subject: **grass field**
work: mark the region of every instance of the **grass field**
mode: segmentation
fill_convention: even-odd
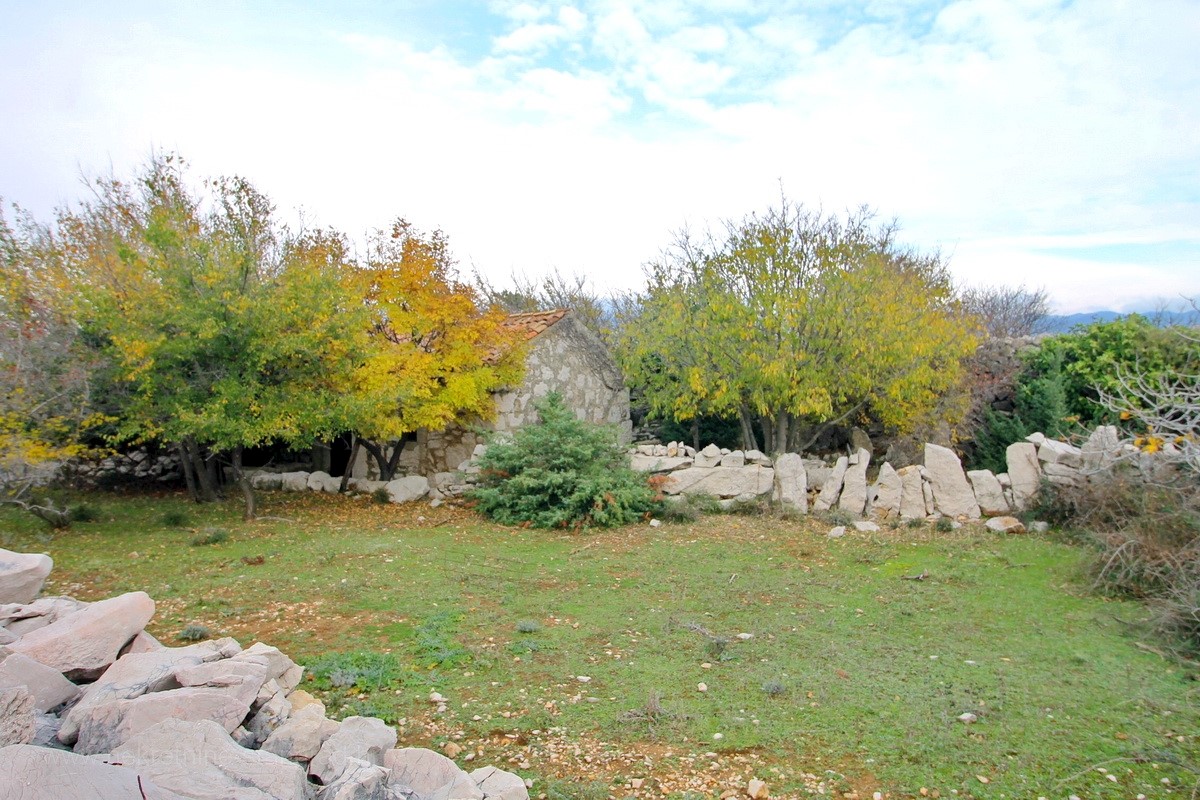
[[[87,497],[99,518],[50,537],[40,523],[9,511],[0,516],[0,547],[50,552],[56,565],[46,591],[93,599],[140,588],[159,602],[151,632],[172,646],[187,625],[205,625],[213,634],[272,643],[310,667],[306,687],[325,697],[331,716],[370,713],[397,725],[403,744],[460,747],[459,764],[496,763],[535,779],[533,794],[554,798],[703,798],[764,779],[774,799],[806,796],[1032,798],[1190,797],[1200,777],[1200,686],[1193,669],[1158,655],[1136,625],[1143,608],[1089,595],[1082,549],[1047,538],[991,535],[978,528],[946,533],[907,527],[829,540],[824,522],[720,515],[692,524],[571,535],[496,527],[454,507],[390,506],[332,496],[274,494],[263,498],[268,519],[242,524],[238,504],[198,508],[179,496]]]

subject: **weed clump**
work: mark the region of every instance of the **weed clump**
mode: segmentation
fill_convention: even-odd
[[[539,632],[542,627],[540,623],[535,620],[529,620],[528,619],[518,621],[515,627],[517,632],[523,634],[531,634]]]
[[[73,522],[80,522],[85,523],[90,522],[94,522],[100,519],[99,511],[92,505],[85,503],[80,503],[70,507],[68,511],[69,518]]]
[[[786,685],[778,681],[767,681],[762,686],[762,691],[770,697],[779,697],[786,693],[787,689]]]
[[[183,628],[177,637],[179,640],[189,642],[198,642],[212,638],[212,632],[207,626],[200,624],[189,624]]]
[[[379,487],[372,492],[371,495],[373,501],[380,504],[388,504],[391,500],[391,496],[386,487]]]
[[[836,526],[850,526],[859,518],[848,511],[840,508],[836,508],[830,510],[823,515],[824,520],[830,524]]]
[[[308,665],[308,671],[313,677],[318,688],[373,690],[388,688],[403,682],[410,674],[396,655],[389,653],[363,652],[329,654],[317,659]]]
[[[205,546],[223,543],[229,539],[229,532],[220,528],[208,527],[201,530],[197,536],[191,540],[191,546]]]
[[[715,496],[704,494],[682,495],[677,499],[668,500],[661,503],[659,509],[655,512],[658,518],[665,522],[686,523],[698,521],[702,516],[715,514],[721,511],[719,501]]]
[[[536,404],[541,422],[520,429],[509,439],[494,438],[480,461],[480,485],[470,494],[481,513],[503,524],[551,528],[611,527],[635,522],[655,507],[654,492],[644,476],[630,469],[625,451],[614,429],[590,424],[577,419],[558,393],[551,393]]]
[[[174,509],[164,513],[160,518],[160,522],[164,527],[173,528],[178,528],[186,526],[190,520],[188,514],[181,510]]]

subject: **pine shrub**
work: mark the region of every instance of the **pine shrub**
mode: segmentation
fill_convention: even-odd
[[[480,461],[480,483],[471,495],[482,513],[503,524],[550,528],[609,527],[635,522],[654,507],[655,496],[644,475],[630,469],[627,455],[614,429],[580,421],[565,405],[561,396],[554,392],[537,403],[541,422],[519,429],[510,439],[494,438]]]

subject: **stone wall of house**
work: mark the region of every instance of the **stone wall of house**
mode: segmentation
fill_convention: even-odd
[[[456,470],[471,458],[476,446],[484,441],[483,430],[510,432],[537,422],[536,400],[556,390],[579,418],[589,422],[617,426],[624,442],[632,441],[629,393],[620,370],[599,338],[569,314],[532,340],[527,358],[525,376],[521,386],[495,394],[497,414],[495,420],[474,425],[452,425],[441,431],[419,430],[415,441],[408,444],[401,456],[398,472],[402,474],[431,476]],[[352,477],[372,480],[378,478],[377,470],[365,452],[361,452],[351,472]]]
[[[533,340],[527,360],[526,374],[521,387],[497,394],[497,417],[492,427],[499,431],[512,431],[537,421],[535,401],[555,390],[562,395],[566,404],[579,418],[590,422],[618,426],[626,443],[632,439],[629,397],[622,375],[603,342],[583,325],[568,315]]]

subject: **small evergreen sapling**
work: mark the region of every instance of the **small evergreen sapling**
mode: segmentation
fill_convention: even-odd
[[[644,475],[632,470],[614,429],[581,421],[566,407],[560,394],[551,393],[536,404],[541,422],[518,430],[510,440],[494,439],[480,461],[481,481],[472,494],[480,511],[500,523],[549,528],[598,526],[609,527],[635,522],[655,506],[655,496]]]

